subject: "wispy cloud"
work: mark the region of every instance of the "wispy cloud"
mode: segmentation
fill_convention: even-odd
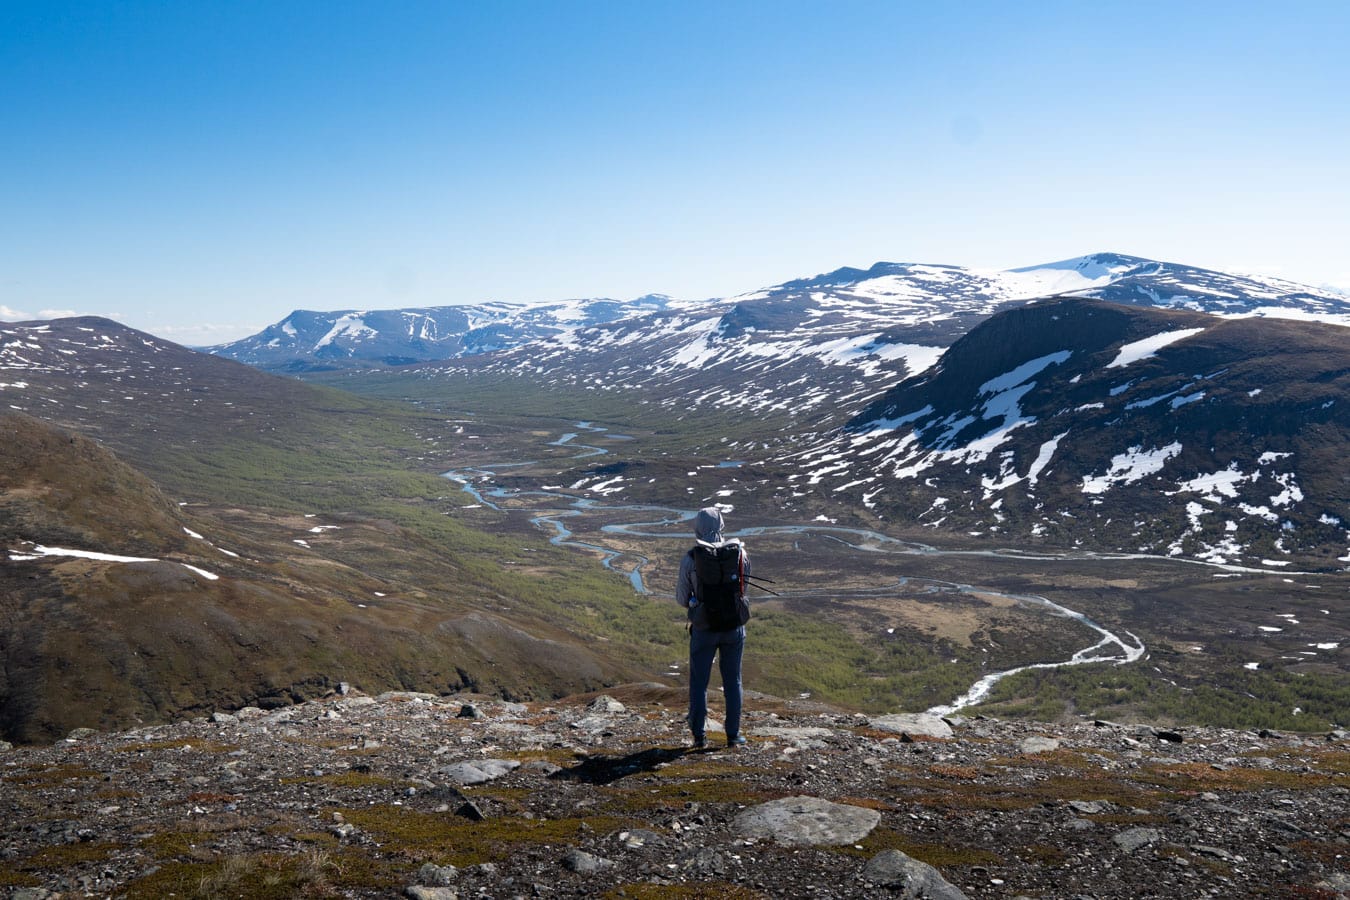
[[[154,325],[143,329],[165,339],[188,346],[207,346],[229,342],[250,336],[262,330],[264,326],[248,325],[233,323],[202,323],[185,325]]]
[[[0,303],[0,320],[16,321],[35,320],[44,320],[82,316],[95,314],[71,309],[42,309],[35,313],[23,310],[16,309]],[[117,318],[117,314],[105,314],[111,318]]]

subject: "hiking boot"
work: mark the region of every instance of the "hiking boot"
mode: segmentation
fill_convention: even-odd
[[[706,741],[705,736],[697,735],[692,738],[692,749],[699,750],[706,748]]]
[[[737,749],[746,745],[748,740],[743,736],[737,735],[729,737],[728,738],[727,744],[729,748]]]

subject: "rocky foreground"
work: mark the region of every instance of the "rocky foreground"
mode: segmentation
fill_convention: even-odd
[[[922,716],[866,717],[764,698],[751,699],[747,716],[748,747],[689,750],[678,689],[642,685],[545,705],[403,693],[340,696],[270,711],[253,708],[118,734],[78,733],[51,747],[0,748],[0,897],[408,897],[442,900],[479,897],[1038,897],[1043,898],[1350,897],[1350,745],[1345,734],[1297,736],[1209,729],[1166,730],[1098,722],[1058,725]]]

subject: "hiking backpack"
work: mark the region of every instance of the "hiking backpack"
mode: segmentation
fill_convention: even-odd
[[[704,606],[708,628],[713,631],[727,631],[746,624],[750,616],[749,606],[745,596],[744,559],[739,541],[731,541],[715,545],[701,542],[689,551],[694,563],[697,601]]]

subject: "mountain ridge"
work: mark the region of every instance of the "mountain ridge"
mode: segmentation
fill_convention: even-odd
[[[859,412],[842,431],[792,458],[799,471],[789,479],[842,493],[887,518],[960,522],[960,526],[1026,539],[1056,533],[1086,543],[1103,517],[1117,520],[1092,545],[1244,563],[1339,568],[1350,559],[1350,524],[1340,519],[1350,500],[1336,461],[1350,440],[1350,332],[1291,321],[1227,319],[1063,297],[1000,313],[958,340],[934,369],[904,381]],[[1133,536],[1141,521],[1150,521],[1163,533],[1151,539]],[[1166,509],[1184,503],[1185,514],[1170,525]],[[1226,533],[1212,533],[1220,518]]]
[[[673,319],[690,323],[728,316],[831,326],[853,339],[905,329],[908,337],[893,342],[943,346],[1001,308],[1052,295],[1071,294],[1118,302],[1230,314],[1305,315],[1350,324],[1350,296],[1275,279],[1235,275],[1115,253],[1099,253],[1056,262],[1002,270],[916,263],[878,262],[866,269],[846,267],[737,295],[694,303],[654,294],[623,302],[601,299],[538,305],[506,304],[316,313],[298,311],[255,336],[206,350],[267,369],[295,374],[334,368],[397,367],[489,358],[518,349],[527,359],[594,341],[605,342],[612,325],[629,335],[644,328],[659,332]],[[428,340],[408,325],[411,320],[434,323],[438,336]]]

